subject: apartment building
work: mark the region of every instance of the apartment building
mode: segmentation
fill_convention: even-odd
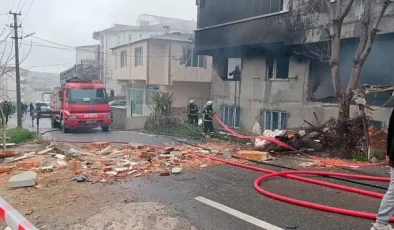
[[[314,112],[321,123],[338,116],[338,102],[333,89],[329,65],[301,54],[296,50],[303,49],[309,44],[326,46],[328,42],[325,27],[328,23],[328,9],[319,1],[291,0],[212,0],[208,1],[200,0],[198,4],[198,28],[196,32],[195,48],[199,55],[211,56],[213,60],[212,81],[212,97],[215,108],[227,125],[245,132],[255,132],[260,133],[266,129],[284,129],[300,127],[306,120],[314,124],[318,124]],[[393,73],[394,25],[394,8],[389,7],[379,27],[380,31],[361,75],[360,84],[394,85]],[[351,73],[353,60],[358,44],[362,11],[362,0],[356,0],[345,20],[342,32],[341,56],[340,71],[342,87],[346,87]],[[367,98],[367,103],[377,109],[368,113],[383,129],[387,127],[393,103],[386,103],[391,94],[378,94]],[[378,12],[377,0],[373,0],[373,18]],[[356,117],[356,106],[351,106],[351,115]]]

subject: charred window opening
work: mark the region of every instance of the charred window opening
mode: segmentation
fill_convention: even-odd
[[[288,79],[289,73],[289,57],[285,55],[283,55],[271,56],[271,55],[266,57],[266,78],[269,79]]]
[[[228,81],[239,81],[241,80],[242,64],[242,59],[240,58],[230,58],[226,59],[224,67],[224,74],[222,78],[223,80]]]

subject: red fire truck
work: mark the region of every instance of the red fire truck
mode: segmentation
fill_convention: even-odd
[[[52,127],[62,129],[64,133],[67,133],[74,129],[87,128],[94,128],[101,127],[102,131],[107,132],[112,122],[110,107],[108,103],[108,99],[105,85],[98,80],[98,68],[90,64],[78,64],[73,67],[61,73],[60,78],[61,86],[54,89],[51,98],[51,108],[52,112],[51,121]]]

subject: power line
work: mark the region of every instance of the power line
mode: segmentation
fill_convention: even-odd
[[[32,1],[26,13],[21,21],[22,22],[23,22],[29,13],[31,9],[33,4],[34,4],[35,0],[32,0]]]

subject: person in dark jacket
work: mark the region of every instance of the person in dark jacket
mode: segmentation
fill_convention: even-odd
[[[30,112],[30,116],[33,117],[34,110],[34,106],[33,103],[30,103],[29,108]]]
[[[213,118],[214,112],[212,106],[212,101],[208,101],[203,111],[203,121],[204,127],[203,134],[204,136],[208,137],[213,137],[214,135],[214,130],[212,118]],[[206,135],[210,134],[207,136]]]
[[[394,214],[394,109],[390,118],[388,131],[387,142],[387,152],[386,159],[388,163],[391,167],[391,181],[388,190],[382,199],[380,207],[377,215],[377,219],[374,225],[370,230],[394,230],[389,224],[391,218]]]
[[[192,124],[198,125],[198,108],[196,104],[195,104],[193,100],[191,100],[188,106],[188,113],[189,123]]]

